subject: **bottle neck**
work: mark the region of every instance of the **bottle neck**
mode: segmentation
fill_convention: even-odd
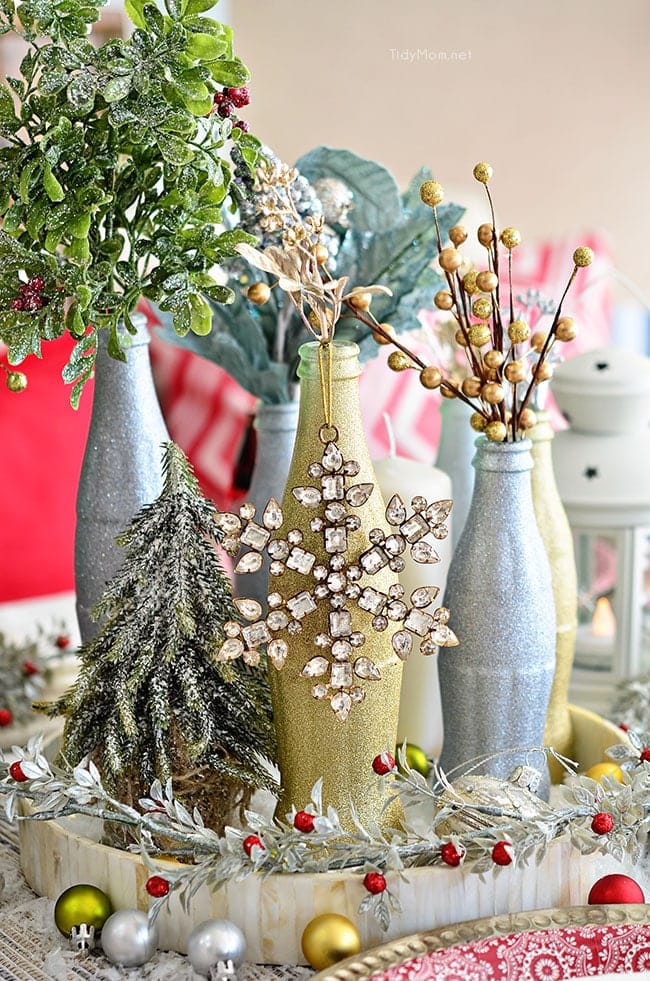
[[[361,370],[358,359],[358,348],[356,344],[339,343],[335,342],[328,348],[323,348],[319,358],[319,343],[311,342],[300,347],[301,362],[297,371],[301,381],[300,414],[300,429],[316,439],[321,428],[329,422],[338,432],[338,443],[343,447],[349,440],[354,446],[361,426],[361,408],[358,382]],[[329,420],[326,414],[329,408]]]

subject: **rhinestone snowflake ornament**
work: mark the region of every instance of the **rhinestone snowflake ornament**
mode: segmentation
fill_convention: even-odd
[[[404,570],[406,549],[417,563],[434,564],[440,558],[427,538],[444,539],[447,534],[446,521],[453,503],[447,500],[430,504],[422,497],[413,498],[410,513],[401,498],[394,494],[386,509],[386,520],[394,531],[387,535],[380,527],[370,531],[368,548],[350,561],[347,533],[357,531],[362,523],[354,511],[364,506],[375,489],[373,483],[351,483],[361,470],[357,460],[345,460],[336,442],[337,430],[329,430],[321,461],[308,465],[308,477],[320,481],[320,487],[308,485],[292,487],[292,494],[305,510],[320,512],[309,521],[312,532],[322,534],[327,565],[303,546],[303,532],[292,528],[282,537],[272,537],[285,523],[280,504],[271,497],[258,524],[254,505],[245,503],[238,514],[220,513],[215,519],[224,534],[223,547],[232,557],[238,557],[235,573],[258,572],[265,553],[270,558],[269,576],[281,577],[287,569],[305,577],[305,588],[286,600],[277,592],[268,593],[268,614],[263,618],[261,605],[253,599],[241,598],[234,600],[246,623],[228,622],[225,627],[227,637],[216,657],[223,662],[241,657],[249,664],[258,663],[262,646],[276,669],[282,669],[288,655],[290,638],[302,631],[302,621],[324,603],[329,603],[328,630],[314,637],[317,650],[302,668],[302,677],[316,682],[311,690],[315,699],[328,700],[339,719],[345,722],[354,704],[365,700],[363,683],[381,680],[381,672],[373,660],[361,652],[367,636],[354,628],[354,606],[372,615],[372,628],[379,633],[397,625],[391,644],[398,657],[404,661],[413,650],[414,638],[421,638],[420,652],[433,655],[438,647],[456,646],[459,642],[448,624],[449,612],[443,606],[429,612],[440,590],[434,586],[417,587],[406,602],[403,587],[396,581],[386,593],[373,588],[368,580],[386,567],[397,574]]]

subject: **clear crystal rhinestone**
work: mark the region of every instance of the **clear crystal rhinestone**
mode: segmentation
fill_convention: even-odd
[[[342,691],[338,691],[332,698],[330,703],[333,710],[341,721],[346,721],[352,706],[352,700],[350,695]]]
[[[426,510],[427,506],[427,500],[422,496],[416,496],[411,500],[411,505],[413,509],[416,513],[420,513]]]
[[[349,460],[344,463],[342,468],[344,473],[348,476],[356,476],[360,471],[360,465],[357,461],[353,460]]]
[[[406,604],[400,600],[393,600],[387,605],[385,613],[388,618],[394,621],[399,621],[404,619],[408,611]]]
[[[329,472],[333,473],[339,470],[343,463],[343,457],[338,447],[333,442],[329,442],[326,446],[322,458],[322,464],[324,469]]]
[[[309,476],[316,478],[321,477],[323,473],[323,469],[320,463],[311,463],[307,469]]]
[[[387,595],[370,587],[367,587],[363,592],[358,601],[358,606],[362,609],[374,614],[380,614],[383,610],[387,601]]]
[[[405,521],[407,512],[403,502],[399,495],[395,494],[388,503],[386,510],[386,518],[391,525],[399,525]]]
[[[346,586],[345,593],[346,596],[352,599],[357,599],[361,594],[361,587],[356,583],[350,583]]]
[[[340,501],[335,501],[328,504],[325,510],[325,517],[330,522],[336,523],[344,520],[347,514],[347,509]]]
[[[416,562],[424,564],[432,564],[440,561],[439,555],[432,547],[429,543],[422,541],[417,541],[411,548],[411,556]]]
[[[289,622],[289,618],[284,610],[279,609],[277,610],[273,610],[268,613],[266,622],[270,630],[275,631],[285,629]]]
[[[349,690],[349,693],[354,703],[361,703],[365,698],[366,693],[364,689],[358,686],[356,686]]]
[[[270,609],[277,608],[283,605],[283,600],[282,595],[276,592],[273,592],[268,595],[267,600],[268,605]]]
[[[416,589],[412,592],[410,598],[411,604],[417,608],[424,608],[431,604],[436,598],[439,592],[439,587],[433,586],[424,586]]]
[[[352,647],[348,641],[349,640],[340,639],[342,640],[336,640],[332,646],[331,652],[333,657],[338,661],[347,661],[352,653]]]
[[[447,538],[449,533],[447,526],[442,524],[438,525],[430,525],[430,529],[432,534],[435,538],[439,540],[443,540]]]
[[[445,647],[458,645],[458,639],[452,630],[448,626],[441,624],[435,627],[431,632],[430,637],[437,645]]]
[[[337,475],[338,476],[324,475],[321,480],[323,500],[327,501],[342,500],[344,497],[344,480],[343,476]]]
[[[375,616],[372,621],[372,625],[375,630],[379,632],[384,631],[388,625],[388,621],[386,617],[382,616]]]
[[[428,522],[420,515],[416,514],[400,526],[400,531],[403,536],[409,543],[413,543],[423,537],[429,530]]]
[[[215,515],[214,520],[218,527],[227,535],[232,535],[238,532],[241,528],[241,520],[237,515],[226,512],[220,512]]]
[[[329,686],[325,684],[318,684],[312,688],[312,694],[314,698],[319,699],[323,699],[327,697],[329,690]]]
[[[387,554],[378,546],[376,546],[364,553],[359,558],[359,562],[365,572],[370,575],[374,575],[387,564],[389,560]]]
[[[352,619],[351,612],[346,609],[338,611],[329,612],[329,631],[332,638],[348,637],[352,631]]]
[[[345,526],[348,531],[356,531],[360,529],[361,525],[361,521],[359,517],[355,515],[347,517],[345,521]]]
[[[260,603],[254,599],[245,597],[241,598],[237,597],[233,599],[236,606],[245,619],[252,621],[259,619],[262,615],[262,607]]]
[[[345,528],[339,527],[325,528],[325,548],[328,553],[341,552],[345,552],[347,548],[347,533]]]
[[[354,673],[356,676],[365,680],[381,680],[381,674],[375,663],[370,658],[364,657],[359,657],[354,663]]]
[[[413,640],[411,634],[404,630],[402,630],[395,633],[392,638],[392,644],[393,648],[400,659],[405,660],[411,652],[413,647]]]
[[[325,526],[325,523],[322,517],[318,517],[311,520],[310,525],[311,530],[316,533],[322,531]]]
[[[251,520],[255,517],[256,511],[255,505],[250,502],[245,502],[239,509],[239,513],[242,519],[247,521]]]
[[[338,553],[333,555],[330,559],[330,569],[333,571],[340,571],[345,568],[346,560],[343,554]]]
[[[293,616],[298,620],[311,613],[316,609],[316,604],[313,598],[309,592],[303,591],[288,600],[286,605]]]
[[[346,602],[346,596],[342,593],[335,593],[330,596],[330,606],[335,609],[340,609],[344,607]]]
[[[257,650],[253,649],[251,650],[245,650],[242,656],[243,661],[246,665],[254,667],[260,664],[260,654]]]
[[[281,539],[280,539],[270,541],[267,547],[268,555],[273,559],[284,560],[288,555],[290,550],[287,542]]]
[[[241,640],[232,638],[227,640],[226,640],[219,650],[217,657],[220,660],[233,660],[241,656],[244,651],[244,645]]]
[[[434,621],[432,616],[420,609],[411,609],[408,614],[404,622],[404,627],[423,638],[429,632],[434,625]]]
[[[405,561],[401,556],[391,557],[389,564],[391,570],[397,573],[401,573],[405,568]]]
[[[315,586],[313,591],[316,598],[318,599],[322,599],[326,598],[329,594],[329,589],[325,583],[320,583]]]
[[[227,621],[224,625],[224,632],[227,637],[238,637],[241,632],[241,628],[240,624],[234,621]]]
[[[357,648],[363,646],[366,640],[365,636],[362,632],[356,631],[349,635],[348,639],[352,646]]]
[[[345,576],[342,572],[333,572],[328,576],[327,585],[331,592],[339,592],[345,588],[347,580]]]
[[[426,511],[426,518],[433,524],[442,524],[450,514],[452,507],[452,500],[441,500],[430,505]]]
[[[329,669],[329,662],[326,657],[316,656],[307,661],[300,674],[304,677],[320,677],[327,673]]]
[[[253,648],[258,646],[271,640],[271,635],[264,620],[242,628],[242,635],[248,647]]]
[[[302,626],[299,620],[291,620],[287,628],[289,634],[294,635],[299,635],[302,631]]]
[[[316,580],[319,581],[326,579],[329,574],[329,568],[323,564],[319,564],[313,567],[313,575]]]
[[[287,541],[292,545],[299,545],[303,540],[303,532],[299,529],[292,529],[287,535]]]
[[[286,561],[286,567],[305,575],[309,574],[317,558],[311,553],[299,547],[294,547]]]
[[[241,543],[257,550],[262,551],[270,540],[270,531],[250,521],[240,538]]]
[[[272,561],[270,564],[269,571],[271,575],[276,576],[280,576],[284,574],[285,570],[285,566],[283,562],[279,561]]]
[[[399,583],[395,583],[389,587],[389,595],[391,599],[400,599],[404,596],[405,590]]]
[[[342,662],[331,665],[330,685],[333,688],[341,689],[350,687],[353,679],[352,665],[346,662]]]
[[[440,607],[433,613],[434,620],[438,623],[447,624],[450,618],[450,611],[444,607]]]
[[[321,502],[321,493],[317,488],[310,486],[299,486],[292,489],[292,494],[301,505],[308,508],[313,508],[318,506]]]
[[[438,646],[430,636],[426,636],[422,641],[420,645],[420,652],[422,655],[429,656],[437,653],[438,649]]]
[[[395,556],[400,554],[406,549],[406,543],[403,537],[397,533],[387,538],[384,544],[385,551],[391,556]]]
[[[314,643],[317,647],[326,648],[330,647],[332,644],[332,639],[328,634],[324,633],[320,633],[315,636]]]
[[[275,498],[271,497],[269,500],[263,513],[263,523],[266,528],[272,531],[277,529],[282,525],[283,519],[283,514],[280,506],[278,502]]]
[[[239,539],[231,537],[226,537],[221,544],[224,550],[230,555],[234,557],[237,553],[240,546]]]
[[[361,507],[369,498],[374,488],[373,483],[363,483],[354,485],[347,490],[345,496],[349,504],[354,507]]]
[[[372,544],[382,544],[385,540],[385,534],[383,530],[378,528],[373,528],[369,533],[369,539]]]
[[[248,552],[241,557],[235,567],[234,572],[238,574],[247,573],[253,573],[257,571],[261,568],[263,559],[261,554],[257,552]]]
[[[347,577],[349,581],[354,582],[359,581],[362,575],[362,571],[360,567],[356,565],[350,565],[347,570]]]
[[[270,642],[267,647],[267,653],[275,668],[279,670],[283,667],[288,653],[288,646],[285,640],[277,639]]]

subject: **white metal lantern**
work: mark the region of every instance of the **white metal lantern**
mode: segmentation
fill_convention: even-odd
[[[578,576],[578,627],[571,690],[572,701],[607,716],[617,682],[650,671],[650,359],[620,349],[600,349],[578,356],[557,367],[551,388],[570,429],[557,434],[552,448],[557,484],[573,532]]]

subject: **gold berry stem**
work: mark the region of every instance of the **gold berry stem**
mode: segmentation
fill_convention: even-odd
[[[512,277],[512,250],[508,250],[508,269],[509,291],[510,319],[511,322],[514,321],[514,307],[513,300]]]
[[[454,287],[453,276],[447,273],[446,276],[456,309],[456,318],[466,343],[467,358],[475,375],[482,378],[481,364],[470,342],[469,333],[470,316],[467,304],[467,299],[459,273],[456,273],[458,290],[458,296]],[[462,308],[458,298],[459,295],[462,301]],[[463,322],[463,311],[465,318],[465,322]]]
[[[487,183],[484,185],[489,203],[492,222],[492,242],[493,252],[494,272],[497,277],[497,284],[495,290],[495,297],[496,301],[494,309],[495,333],[495,347],[502,351],[503,339],[503,333],[500,315],[500,298],[499,275],[498,242],[494,207],[492,197]],[[497,321],[498,323],[498,336],[497,333]]]

